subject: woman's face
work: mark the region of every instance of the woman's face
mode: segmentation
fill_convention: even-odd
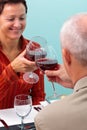
[[[17,39],[15,40],[19,39],[25,28],[26,24],[26,13],[25,6],[21,3],[17,4],[6,4],[4,7],[2,14],[0,16],[0,32],[1,36],[3,36],[8,39],[15,39],[13,40]]]

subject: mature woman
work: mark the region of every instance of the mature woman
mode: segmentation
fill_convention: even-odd
[[[32,96],[32,98],[33,104],[37,104],[40,102],[38,101],[44,100],[45,95],[44,90],[44,79],[43,74],[42,76],[37,68],[36,69],[35,63],[28,60],[23,56],[27,53],[26,52],[25,49],[26,45],[29,41],[28,40],[24,38],[22,34],[25,28],[26,24],[27,5],[25,0],[0,0],[0,109],[9,108],[13,107],[14,99],[15,95],[20,94],[28,94]],[[26,83],[23,79],[23,73],[27,72],[29,71],[34,71],[39,75],[39,79],[40,78],[38,83],[32,85],[28,83]]]

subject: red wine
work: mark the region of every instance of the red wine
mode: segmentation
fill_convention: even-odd
[[[42,58],[43,59],[38,59],[36,62],[37,66],[42,70],[44,71],[47,70],[52,70],[57,69],[58,65],[57,62],[57,60],[50,59]]]
[[[37,56],[39,58],[45,58],[47,54],[47,52],[42,50],[39,51],[41,52],[37,51],[33,50],[35,51],[31,51],[27,52],[26,57],[28,59],[32,61],[35,61],[35,56]]]

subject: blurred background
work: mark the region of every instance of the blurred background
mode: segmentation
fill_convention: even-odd
[[[58,57],[58,62],[61,63],[62,63],[61,49],[60,46],[60,35],[59,37],[60,30],[65,20],[66,20],[71,16],[77,13],[86,12],[87,10],[87,0],[53,0],[25,0],[27,1],[28,9],[27,20],[27,24],[26,28],[24,32],[24,36],[29,39],[30,39],[34,36],[42,36],[47,40],[48,44],[52,45],[57,53]],[[55,83],[55,85],[57,93],[62,94],[69,94],[73,92],[71,89],[67,89],[63,87],[58,84]],[[47,96],[48,96],[53,92],[51,84],[47,79],[45,76],[45,91]]]

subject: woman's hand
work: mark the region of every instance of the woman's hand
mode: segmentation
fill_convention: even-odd
[[[71,80],[66,71],[64,66],[63,65],[59,65],[59,69],[57,70],[46,70],[45,73],[48,78],[49,82],[50,81],[56,82],[63,86],[67,88],[73,88],[73,85]]]
[[[30,61],[28,60],[24,57],[26,53],[26,50],[24,50],[21,54],[12,61],[11,64],[12,67],[15,72],[24,72],[22,73],[33,71],[37,69],[35,62]]]

